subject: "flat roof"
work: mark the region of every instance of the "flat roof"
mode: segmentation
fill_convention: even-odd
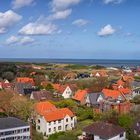
[[[29,124],[17,118],[13,117],[3,117],[5,118],[0,118],[0,130],[5,129],[7,129],[19,127],[29,126]]]

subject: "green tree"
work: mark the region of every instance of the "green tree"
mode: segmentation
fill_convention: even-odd
[[[138,95],[134,97],[132,101],[133,102],[136,104],[140,104],[140,95]]]
[[[131,126],[133,122],[133,118],[128,114],[123,114],[119,116],[118,119],[118,124],[124,128],[128,130]]]
[[[53,92],[54,88],[53,87],[50,83],[48,83],[45,89],[49,91]]]

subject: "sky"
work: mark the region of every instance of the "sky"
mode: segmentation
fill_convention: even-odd
[[[51,58],[68,59],[135,59],[140,60],[140,0],[0,0],[0,58],[46,58],[53,59]]]

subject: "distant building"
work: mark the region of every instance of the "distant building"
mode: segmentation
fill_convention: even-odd
[[[30,140],[31,138],[30,129],[30,125],[27,123],[23,122],[23,121],[13,117],[8,117],[6,118],[0,118],[0,140]]]
[[[90,107],[95,107],[99,106],[101,100],[102,101],[104,98],[104,96],[102,92],[99,92],[95,93],[88,93],[86,96],[86,105]]]
[[[140,117],[137,119],[136,120],[133,125],[132,128],[133,133],[139,137],[140,137]]]
[[[35,105],[36,114],[37,113],[35,121],[36,123],[36,130],[44,135],[45,138],[47,138],[52,134],[63,131],[71,130],[75,127],[76,121],[76,117],[74,115],[72,111],[67,108],[57,109],[54,105],[49,102],[40,102]]]
[[[81,137],[80,135],[78,138],[80,140],[126,140],[126,133],[124,129],[120,127],[113,124],[108,123],[104,122],[96,122],[98,123],[94,123],[88,126],[83,129],[83,133]]]
[[[88,91],[86,90],[79,90],[81,89],[77,90],[77,91],[72,98],[72,99],[76,101],[77,103],[77,104],[81,105],[79,104],[83,105],[86,104],[86,98]]]
[[[140,95],[140,86],[139,88],[133,89],[132,92],[132,97],[134,97],[138,95]]]

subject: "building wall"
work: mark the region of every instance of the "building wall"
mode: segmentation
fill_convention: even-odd
[[[126,133],[124,131],[123,136],[124,137],[120,137],[120,135],[118,135],[112,138],[108,139],[109,140],[126,140]],[[94,136],[94,140],[102,140],[104,139],[98,136]]]
[[[19,127],[8,129],[6,129],[0,130],[0,140],[3,139],[10,138],[13,139],[11,138],[19,139],[23,139],[30,140],[31,135],[30,134],[30,126],[27,126],[23,127]],[[26,128],[26,132],[25,130]]]
[[[39,117],[36,119],[36,130],[41,133],[44,133],[42,134],[47,136],[48,134],[48,136],[56,132],[65,131],[70,130],[75,127],[76,119],[76,117],[71,118],[68,114],[64,119],[60,120],[53,121],[49,122],[46,121],[44,117],[37,116]],[[40,124],[39,122],[38,120],[40,120]],[[39,126],[39,130],[38,128]]]
[[[72,94],[72,91],[68,85],[62,95],[65,99],[70,98]]]

